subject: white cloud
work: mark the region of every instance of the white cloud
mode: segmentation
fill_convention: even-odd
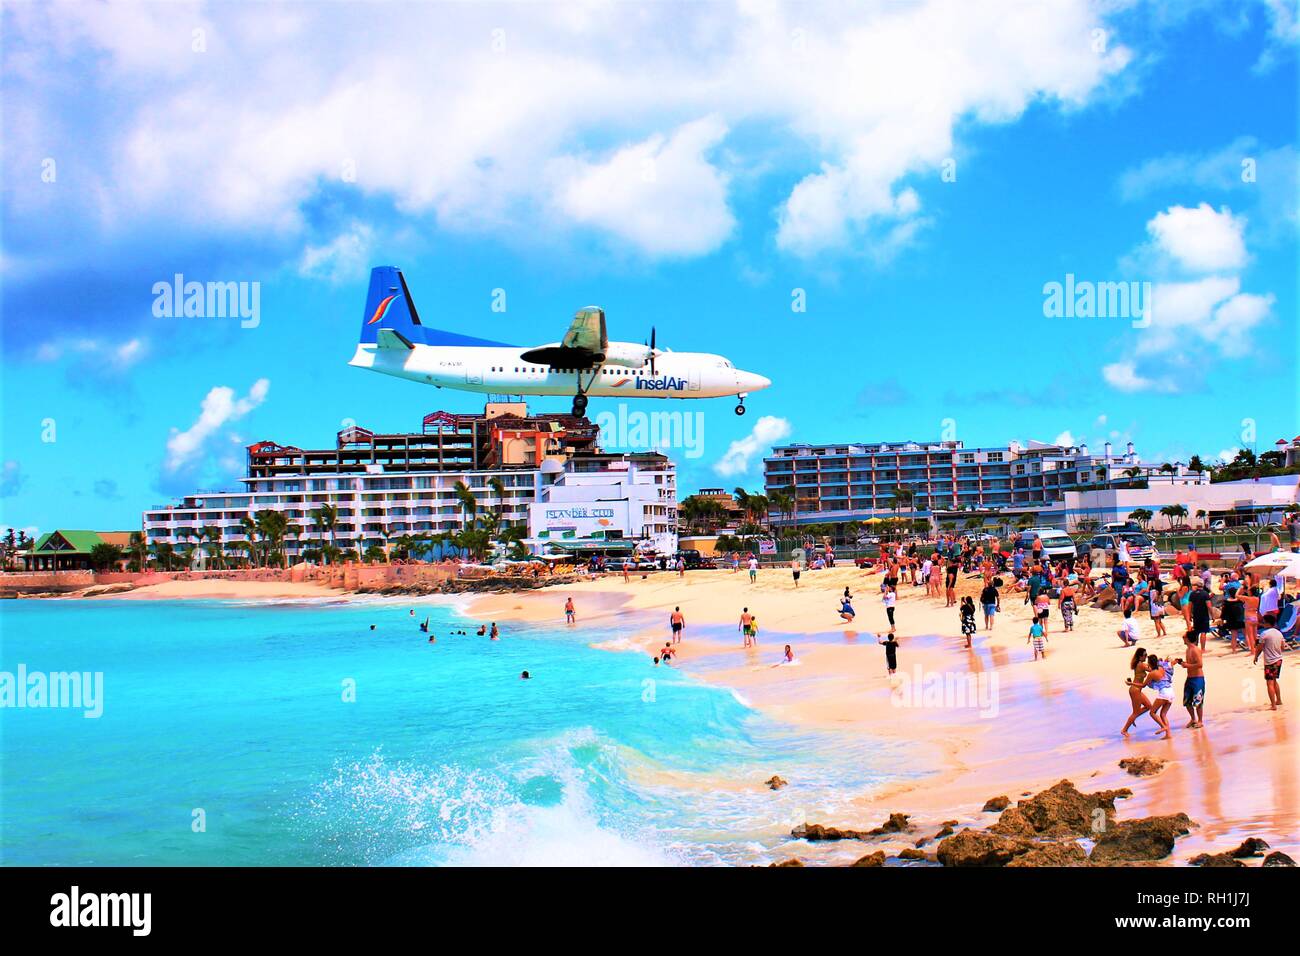
[[[624,240],[645,254],[665,256],[698,255],[719,247],[731,233],[736,223],[727,205],[727,177],[705,158],[727,134],[726,124],[713,115],[681,125],[668,137],[656,133],[641,142],[618,150],[604,162],[591,163],[581,159],[556,160],[551,171],[557,182],[555,204],[574,222],[597,227]]]
[[[1223,207],[1217,212],[1206,202],[1194,208],[1173,206],[1157,215],[1147,223],[1147,229],[1159,250],[1185,269],[1194,273],[1222,272],[1239,270],[1246,264],[1247,258],[1244,238],[1245,218],[1234,217],[1230,209]]]
[[[167,443],[166,471],[174,472],[191,463],[203,450],[207,439],[225,425],[241,418],[262,404],[269,390],[269,380],[261,378],[254,382],[247,395],[237,399],[234,390],[227,386],[216,386],[211,389],[202,401],[199,416],[189,428],[184,431],[173,429]]]
[[[323,278],[334,284],[363,276],[367,273],[370,254],[373,243],[373,230],[363,223],[353,222],[347,230],[341,233],[329,243],[322,245],[307,245],[298,263],[298,273],[304,277]]]
[[[775,154],[785,159],[780,174],[798,179],[776,213],[779,248],[805,256],[834,247],[897,249],[912,239],[922,219],[920,194],[903,181],[957,155],[956,129],[1012,121],[1036,101],[1076,108],[1098,93],[1132,56],[1113,36],[1098,53],[1092,41],[1109,11],[1087,0],[1027,4],[1020,0],[920,0],[907,4],[595,4],[568,6],[417,5],[382,15],[382,55],[375,55],[376,8],[360,3],[292,7],[68,4],[19,5],[6,22],[14,54],[5,63],[14,85],[5,161],[29,170],[44,156],[94,150],[102,160],[84,174],[81,212],[108,233],[160,215],[173,227],[254,229],[293,237],[305,231],[304,205],[332,186],[392,201],[405,213],[429,215],[445,228],[492,231],[548,244],[557,230],[591,230],[655,256],[701,255],[714,250],[733,233],[725,161],[706,158],[721,149],[743,166],[766,169]],[[69,89],[53,80],[71,61],[95,63],[94,88]],[[657,157],[661,189],[641,181],[638,159]],[[48,201],[44,189],[17,198],[29,213]],[[191,52],[191,30],[205,30],[206,51]]]
[[[147,352],[147,342],[139,337],[132,338],[119,343],[106,342],[101,340],[81,337],[58,341],[48,341],[36,347],[33,357],[40,362],[56,362],[66,357],[75,357],[84,362],[93,362],[98,371],[125,371],[144,357]]]
[[[1155,379],[1144,377],[1137,372],[1135,365],[1132,361],[1121,361],[1104,366],[1102,370],[1103,377],[1107,384],[1116,389],[1123,392],[1154,391],[1175,391],[1172,383],[1165,379]]]
[[[776,416],[762,416],[756,421],[750,435],[732,442],[724,454],[713,466],[715,473],[725,477],[731,477],[748,473],[754,458],[763,455],[773,444],[782,440],[790,435],[792,429],[789,420]]]
[[[1065,447],[1075,446],[1077,444],[1071,431],[1065,430],[1056,436],[1053,442],[1054,445]]]

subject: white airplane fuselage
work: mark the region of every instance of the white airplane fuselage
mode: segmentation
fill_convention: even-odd
[[[422,345],[394,347],[365,342],[358,344],[350,365],[439,387],[481,393],[574,396],[579,390],[592,397],[665,398],[687,399],[743,396],[771,385],[768,378],[735,368],[725,357],[706,353],[661,351],[655,355],[653,375],[648,361],[643,364],[607,364],[593,369],[559,369],[523,360],[525,349],[503,347]],[[625,343],[609,343],[630,354],[646,347]]]

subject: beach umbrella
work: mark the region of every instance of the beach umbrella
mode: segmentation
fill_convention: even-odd
[[[1252,571],[1261,571],[1273,576],[1280,576],[1300,579],[1300,554],[1286,551],[1275,551],[1256,558],[1246,564],[1245,569]]]

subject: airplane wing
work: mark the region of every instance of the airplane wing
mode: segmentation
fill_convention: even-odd
[[[558,346],[545,346],[525,351],[521,356],[524,360],[559,368],[592,368],[604,362],[608,346],[604,310],[594,307],[586,307],[578,311]]]

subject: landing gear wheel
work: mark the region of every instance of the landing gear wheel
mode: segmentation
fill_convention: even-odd
[[[742,402],[735,407],[735,415],[742,416],[747,412],[745,407]]]
[[[572,408],[572,414],[576,417],[584,417],[587,405],[587,396],[579,394],[574,397]]]

